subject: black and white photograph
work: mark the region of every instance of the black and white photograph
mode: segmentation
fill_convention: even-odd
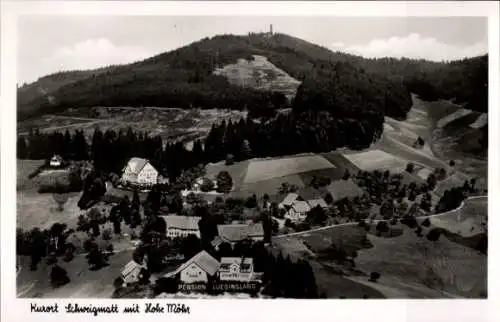
[[[1,268],[15,270],[16,299],[315,299],[488,299],[488,185],[488,179],[489,85],[489,32],[487,16],[352,16],[256,14],[208,15],[33,14],[17,16],[15,105],[11,109],[16,145],[8,150],[15,166],[10,170],[15,179],[15,213],[8,214],[15,223],[15,239],[7,246],[15,250],[15,264]]]

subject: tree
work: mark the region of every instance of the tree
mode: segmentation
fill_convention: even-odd
[[[344,180],[348,180],[349,179],[351,175],[349,170],[347,169],[345,169],[342,179]]]
[[[221,193],[228,193],[231,191],[233,183],[232,178],[228,172],[226,171],[221,171],[217,176],[217,191]]]
[[[91,208],[91,209],[87,214],[88,219],[89,221],[89,225],[93,232],[93,236],[99,236],[100,234],[100,230],[99,225],[106,223],[106,219],[98,208]]]
[[[245,202],[245,207],[251,209],[257,207],[257,198],[255,194],[251,195],[253,196],[247,198]]]
[[[29,155],[29,151],[26,140],[24,136],[19,136],[17,140],[17,157],[20,159],[26,159]]]
[[[426,218],[422,223],[421,225],[425,227],[429,227],[431,223],[430,222],[429,218]]]
[[[332,204],[334,200],[333,199],[333,195],[332,197],[331,193],[327,193],[325,196],[324,201],[329,205],[331,205]]]
[[[373,282],[377,282],[377,281],[380,277],[380,273],[376,272],[372,272],[370,273],[370,277],[369,281]]]
[[[107,228],[108,229],[104,229],[104,231],[102,233],[102,239],[106,241],[112,239],[112,233],[111,229]]]
[[[432,202],[432,198],[430,194],[429,193],[425,193],[422,198],[420,205],[421,208],[425,211],[430,211],[431,209]]]
[[[409,173],[413,173],[414,169],[414,164],[412,163],[408,163],[406,167],[406,171]]]
[[[204,192],[209,192],[213,190],[214,190],[214,185],[213,181],[207,178],[203,178],[202,184],[200,186],[200,190]]]
[[[314,225],[322,225],[328,218],[323,208],[319,206],[317,206],[313,208],[307,213],[306,221]]]
[[[440,230],[437,228],[432,228],[427,235],[427,239],[431,241],[437,241],[439,238],[441,234]]]
[[[64,193],[56,193],[52,195],[55,202],[56,202],[58,211],[62,212],[64,209],[64,205],[67,201],[68,199],[68,195]]]
[[[61,267],[55,264],[52,268],[50,276],[50,280],[52,287],[56,288],[64,285],[70,282],[70,278],[69,278],[66,270]]]
[[[384,233],[389,231],[389,226],[387,222],[385,221],[379,221],[376,226],[376,230],[380,232],[380,233]]]
[[[82,231],[87,232],[90,228],[88,218],[84,215],[83,214],[78,216],[77,229],[78,231]]]
[[[273,230],[273,222],[269,214],[265,212],[261,214],[260,219],[262,223],[264,232],[264,242],[269,243],[271,242],[271,238]]]
[[[182,239],[182,244],[181,249],[185,259],[187,260],[191,258],[201,251],[202,249],[201,241],[196,236],[196,235],[191,234]]]
[[[230,165],[234,164],[234,158],[232,154],[228,154],[226,157],[225,165]]]
[[[91,270],[97,270],[107,265],[107,261],[104,255],[101,250],[96,246],[98,245],[94,245],[90,250],[90,251],[87,256],[88,262],[89,265]]]
[[[437,179],[434,173],[430,173],[432,174],[429,174],[426,180],[427,185],[430,191],[434,190],[434,187],[435,189],[437,183]]]
[[[130,209],[133,210],[139,211],[140,209],[140,200],[139,195],[137,189],[134,189],[133,197]]]
[[[449,163],[450,166],[453,167],[455,166],[455,161],[454,160],[450,160]]]
[[[219,245],[218,249],[218,253],[219,257],[231,257],[233,254],[233,250],[230,243],[224,242],[223,242]]]
[[[48,253],[54,252],[55,253],[59,253],[59,251],[63,249],[63,247],[65,244],[66,237],[65,233],[64,233],[68,225],[59,223],[54,223],[51,227],[49,231],[49,248],[52,250]]]

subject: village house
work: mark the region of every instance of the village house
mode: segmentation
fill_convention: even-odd
[[[162,217],[166,223],[167,231],[167,238],[185,237],[192,234],[200,238],[200,233],[198,224],[202,217],[189,216],[167,215]]]
[[[288,210],[285,215],[285,218],[290,220],[294,222],[297,222],[305,220],[307,216],[307,214],[311,209],[311,208],[308,202],[304,201],[296,201]]]
[[[219,244],[223,242],[229,243],[233,246],[239,241],[246,239],[250,239],[255,242],[264,240],[264,231],[263,227],[261,223],[253,223],[251,224],[236,224],[218,225],[217,227],[219,239]],[[217,244],[213,247],[218,246]]]
[[[279,205],[279,208],[285,210],[285,218],[289,219],[292,221],[297,222],[305,220],[309,211],[315,207],[319,206],[324,209],[329,208],[325,201],[322,197],[322,192],[312,187],[306,187],[301,189],[296,193],[289,193]]]
[[[253,258],[231,257],[222,257],[220,266],[219,271],[219,279],[222,281],[227,281],[246,282],[254,280],[254,267]]]
[[[287,209],[292,206],[294,202],[295,202],[299,199],[299,195],[296,193],[289,193],[282,202],[278,204],[278,208],[281,209]]]
[[[324,199],[320,198],[318,198],[316,199],[308,200],[308,203],[311,208],[312,209],[318,206],[324,209],[328,208],[328,206]]]
[[[189,284],[190,283],[207,283],[211,277],[215,277],[219,269],[220,265],[218,261],[205,251],[201,251],[201,252],[194,256],[183,264],[176,270],[165,275],[166,278],[177,277],[179,278],[181,282]]]
[[[52,167],[58,167],[62,166],[63,162],[63,158],[59,155],[55,155],[50,159],[49,164]]]
[[[159,175],[158,171],[154,168],[148,160],[140,158],[131,158],[123,170],[122,181],[127,184],[141,186],[151,186],[158,183],[158,179]]]
[[[121,274],[121,278],[122,278],[125,285],[129,285],[135,283],[139,281],[141,277],[142,271],[145,267],[132,260],[128,263],[125,266]]]

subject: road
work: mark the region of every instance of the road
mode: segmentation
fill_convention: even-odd
[[[326,230],[332,228],[343,226],[353,226],[359,224],[356,222],[350,222],[348,223],[338,224],[326,226],[305,231],[298,232],[287,234],[273,236],[274,239],[279,238],[295,236],[307,234],[318,231]],[[476,199],[487,198],[487,195],[483,195],[479,196],[473,196],[466,199],[460,204],[460,206],[452,210],[437,214],[416,217],[422,219],[434,217],[444,216],[456,211],[461,210],[467,201]],[[377,223],[381,221],[389,221],[387,220],[373,220],[373,223]]]

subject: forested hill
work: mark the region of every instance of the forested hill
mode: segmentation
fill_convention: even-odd
[[[41,77],[36,81],[28,84],[24,84],[17,89],[18,105],[21,109],[30,109],[28,108],[37,109],[36,105],[30,103],[41,97],[50,97],[53,92],[66,85],[97,75],[113,68],[113,66],[91,70],[77,70],[60,72]]]
[[[293,107],[299,110],[312,108],[331,111],[333,116],[360,119],[375,113],[398,117],[404,117],[411,106],[410,91],[417,93],[425,99],[455,98],[457,102],[467,102],[469,108],[481,111],[487,111],[487,56],[448,63],[438,63],[419,60],[399,59],[369,59],[330,50],[287,35],[254,34],[246,36],[223,35],[204,39],[184,47],[135,63],[107,68],[92,72],[63,73],[62,81],[54,82],[54,86],[44,86],[53,75],[18,90],[18,119],[61,111],[67,108],[82,108],[94,106],[148,106],[246,109],[257,115],[283,107],[287,104],[281,95],[230,84],[224,76],[215,75],[213,71],[218,67],[234,63],[241,58],[252,59],[252,55],[264,56],[273,64],[301,82]],[[43,93],[38,95],[33,93],[43,87]]]

